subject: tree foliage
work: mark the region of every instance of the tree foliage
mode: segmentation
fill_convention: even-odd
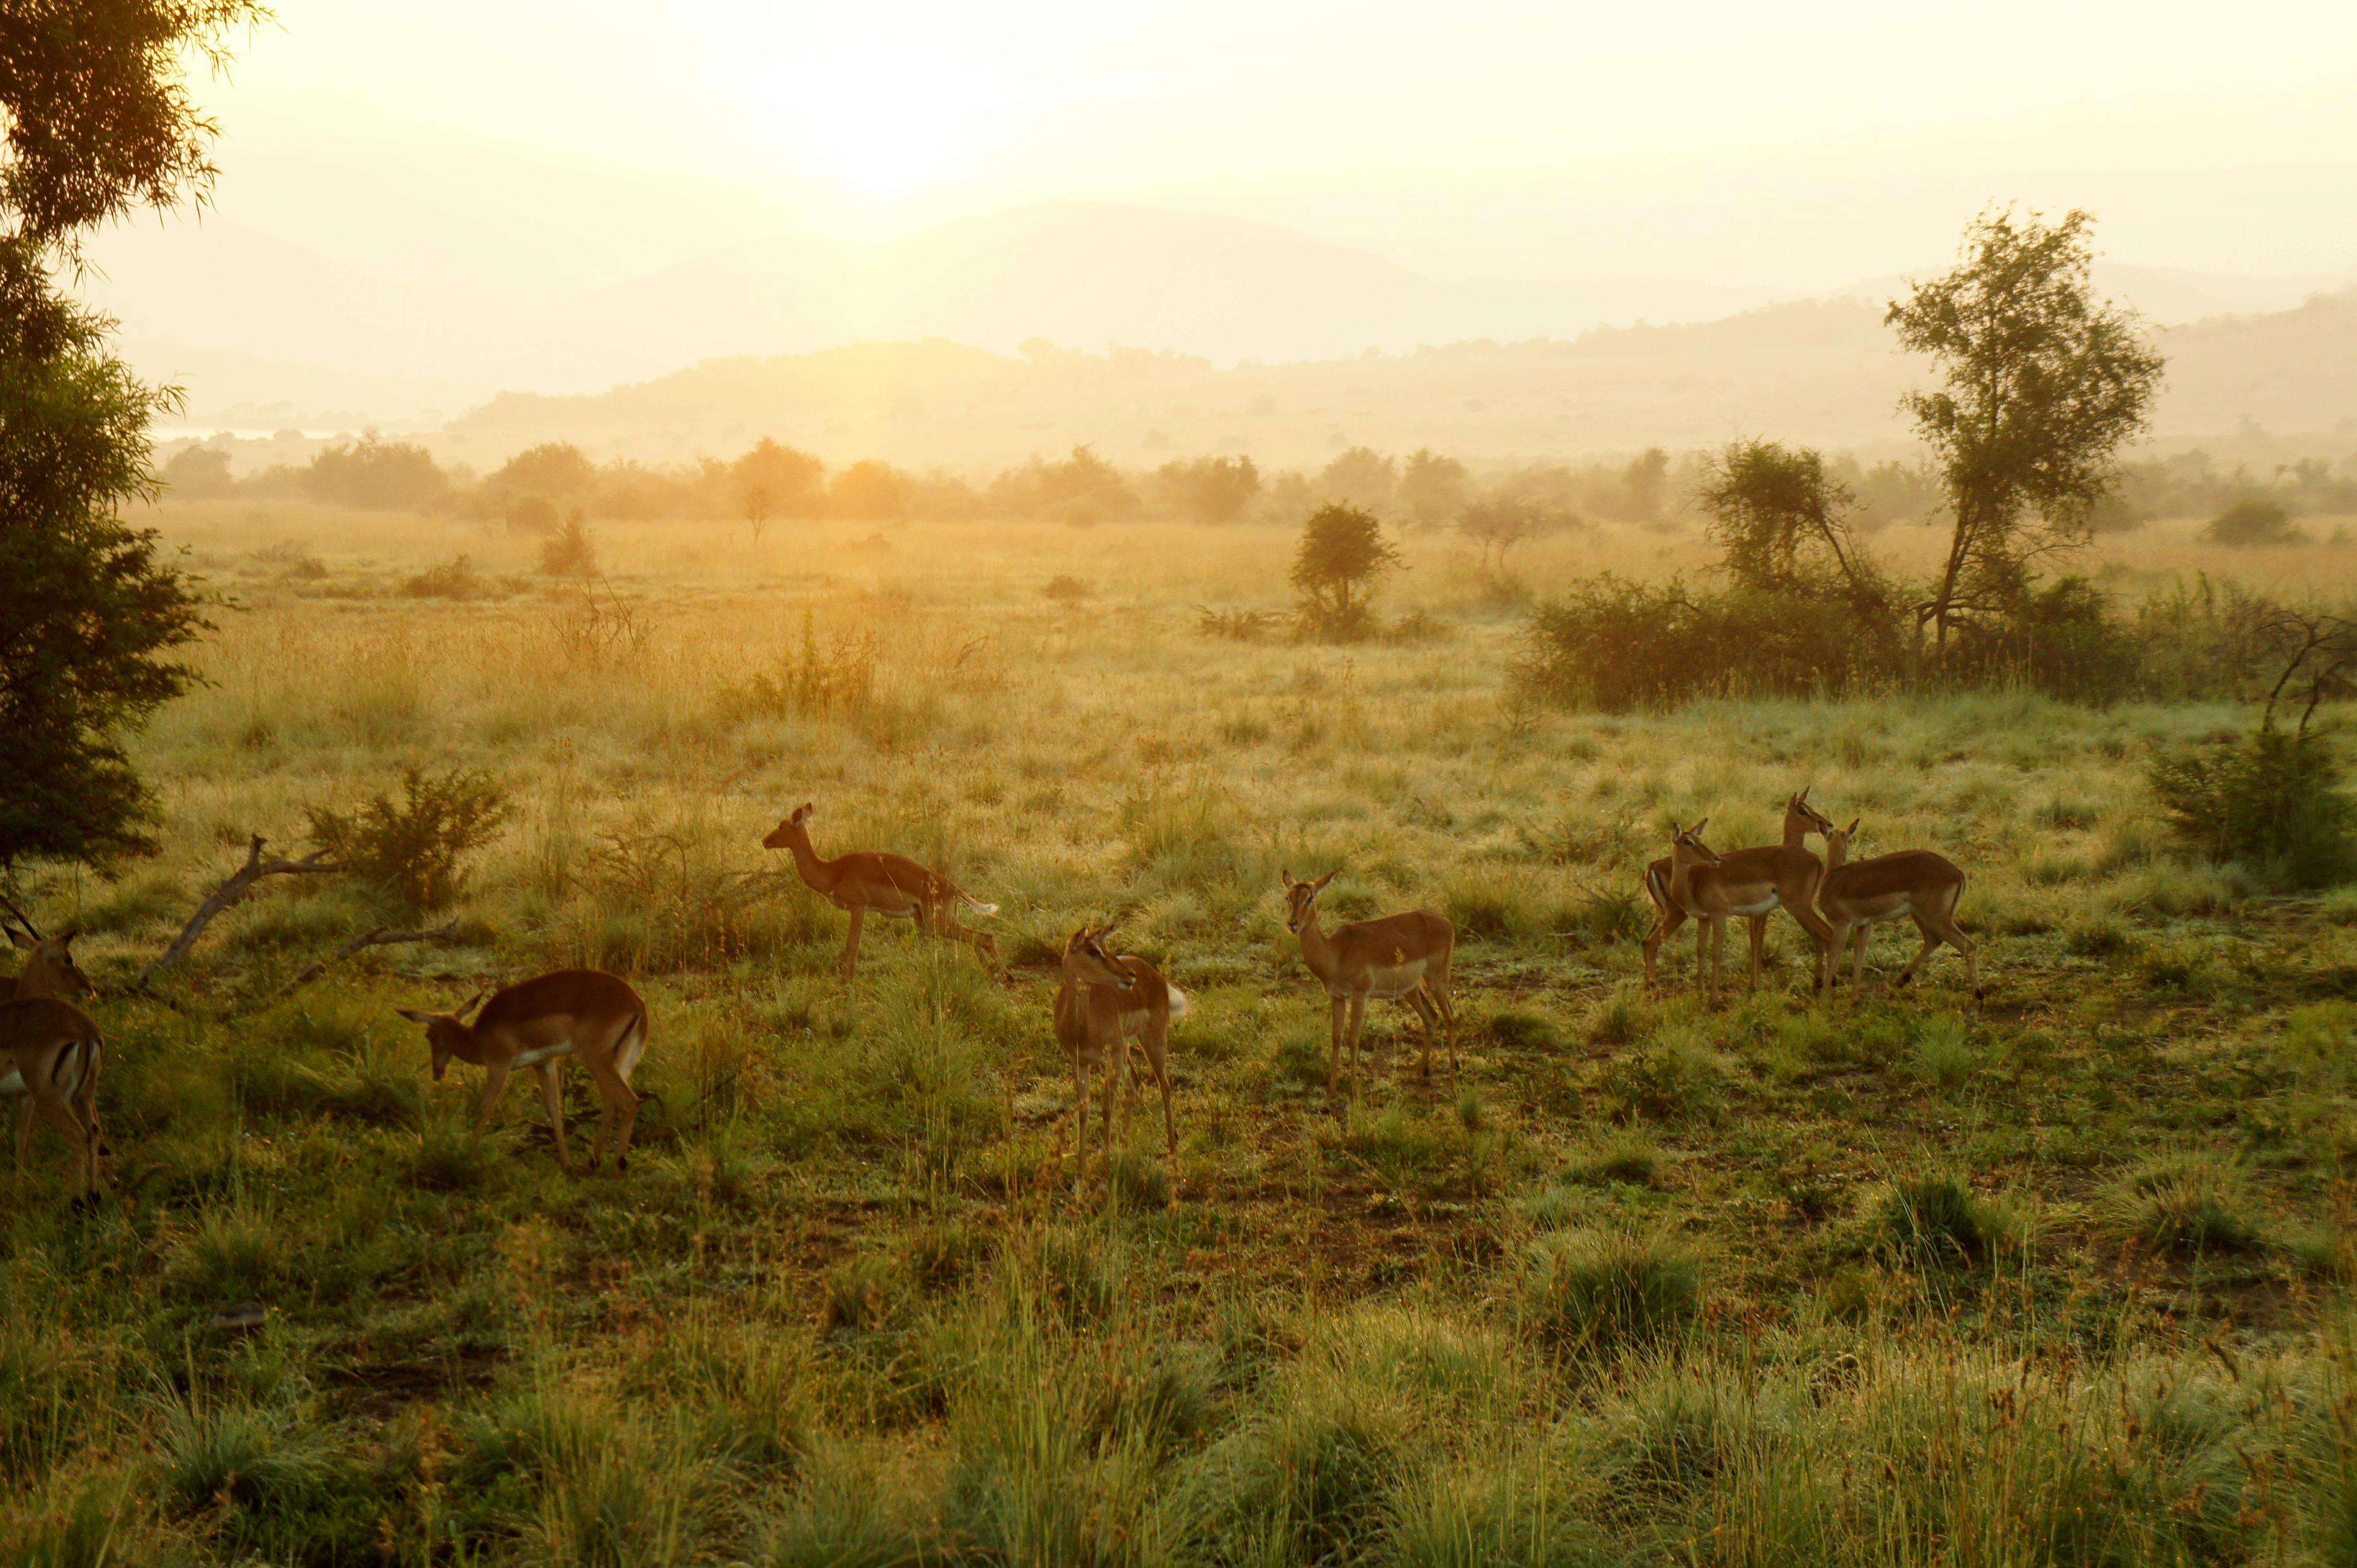
[[[1166,503],[1191,521],[1210,524],[1225,524],[1238,520],[1258,494],[1263,482],[1258,468],[1249,456],[1205,457],[1167,463],[1156,472],[1156,485]]]
[[[1753,438],[1734,442],[1712,456],[1698,500],[1708,518],[1705,532],[1722,549],[1727,571],[1738,585],[1753,590],[1878,600],[1871,572],[1848,520],[1857,501],[1854,491],[1829,474],[1820,453]]]
[[[1940,390],[1909,393],[1901,400],[1941,468],[1953,518],[1950,550],[1920,618],[1932,625],[1943,650],[1958,623],[2007,613],[2027,590],[2033,563],[2052,551],[2085,542],[2093,510],[2117,478],[2116,449],[2143,430],[2162,375],[2162,357],[2146,343],[2134,313],[2094,297],[2092,284],[2092,218],[2075,209],[2055,223],[1993,209],[1967,228],[1960,265],[1890,304],[1886,317],[1905,349],[1932,357],[1944,384]]]
[[[173,654],[203,628],[201,605],[189,581],[159,556],[153,533],[122,522],[121,505],[156,493],[146,432],[151,418],[178,406],[174,393],[144,386],[109,349],[111,324],[58,292],[52,271],[79,263],[81,239],[92,226],[136,209],[202,200],[210,186],[210,124],[194,111],[182,73],[188,49],[221,60],[229,34],[264,14],[245,0],[80,0],[0,7],[0,121],[6,124],[0,170],[0,733],[7,736],[7,765],[0,769],[0,881],[36,858],[99,864],[147,848],[150,799],[124,749],[128,732],[195,678]]]
[[[1379,520],[1364,510],[1342,503],[1331,503],[1318,510],[1306,521],[1289,580],[1301,595],[1304,618],[1313,628],[1327,635],[1350,636],[1363,629],[1374,582],[1381,573],[1398,565],[1398,551],[1383,534]]]
[[[769,519],[784,512],[810,512],[823,492],[823,463],[814,456],[765,436],[731,466],[730,474],[740,512],[745,516],[757,542]]]

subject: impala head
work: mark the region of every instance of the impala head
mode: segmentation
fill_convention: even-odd
[[[1135,988],[1136,977],[1130,970],[1117,962],[1114,954],[1104,946],[1103,939],[1114,928],[1113,921],[1092,929],[1084,924],[1069,938],[1063,953],[1065,966],[1087,983],[1108,986],[1125,991]]]
[[[463,1017],[486,993],[479,991],[454,1012],[439,1013],[402,1008],[399,1015],[425,1026],[431,1054],[431,1071],[434,1081],[443,1080],[449,1060],[455,1056],[463,1056],[472,1040],[473,1028]]]
[[[19,989],[26,994],[38,994],[62,999],[98,995],[95,985],[80,968],[70,949],[80,933],[79,928],[70,929],[54,937],[43,939],[28,929],[21,933],[12,927],[8,932],[10,941],[27,954],[18,980]]]
[[[808,801],[797,808],[763,839],[763,847],[773,850],[791,847],[795,833],[803,831],[808,821],[814,813],[814,806]]]
[[[1313,881],[1296,882],[1286,871],[1280,874],[1288,903],[1287,929],[1297,936],[1312,918],[1314,901],[1339,872],[1338,868]]]
[[[1862,822],[1862,817],[1857,817],[1846,828],[1827,825],[1824,832],[1828,864],[1840,864],[1850,849]]]
[[[1788,817],[1799,817],[1807,822],[1809,830],[1823,834],[1829,834],[1835,828],[1834,822],[1808,801],[1809,787],[1804,787],[1800,792],[1788,798],[1786,811]]]
[[[1701,836],[1708,820],[1706,816],[1690,827],[1679,828],[1674,822],[1673,858],[1693,864],[1715,867],[1720,864],[1719,857],[1710,850]]]

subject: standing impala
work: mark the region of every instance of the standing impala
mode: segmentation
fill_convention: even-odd
[[[983,959],[995,961],[997,948],[989,934],[961,924],[954,916],[961,904],[986,916],[996,912],[997,906],[979,900],[942,875],[897,854],[856,851],[826,860],[816,854],[806,826],[815,809],[806,801],[764,837],[764,848],[791,850],[799,875],[806,885],[851,916],[840,977],[846,985],[853,979],[865,917],[871,911],[888,918],[905,918],[935,934],[970,943]]]
[[[95,1201],[99,1181],[99,1159],[102,1138],[95,1112],[95,1090],[104,1054],[102,1033],[82,1010],[60,999],[45,996],[17,996],[0,1002],[0,1093],[26,1095],[27,1102],[19,1116],[15,1161],[20,1177],[28,1154],[32,1115],[36,1110],[47,1116],[67,1141],[78,1186],[77,1203]]]
[[[1092,930],[1084,924],[1066,941],[1053,1012],[1055,1034],[1072,1061],[1075,1086],[1080,1170],[1085,1172],[1087,1106],[1094,1072],[1104,1069],[1103,1099],[1104,1141],[1110,1155],[1114,1132],[1113,1100],[1134,1038],[1142,1044],[1161,1096],[1168,1154],[1175,1155],[1176,1146],[1167,1048],[1168,1024],[1189,1010],[1189,997],[1168,983],[1152,963],[1135,956],[1112,954],[1103,944],[1112,924]],[[1131,1103],[1134,1107],[1135,1073],[1133,1063]]]
[[[72,1004],[77,998],[96,996],[96,988],[77,964],[70,949],[80,930],[72,928],[53,938],[43,938],[27,918],[17,913],[7,932],[12,943],[27,953],[22,969],[12,980],[0,983],[0,1003],[47,999],[59,1006],[16,1010],[0,1005],[0,1096],[19,1098],[15,1163],[20,1174],[26,1165],[36,1114],[47,1114],[75,1150],[87,1193],[95,1193],[99,1157],[107,1152],[95,1112],[95,1094],[102,1056],[102,1037],[94,1022]],[[62,1089],[71,1128],[37,1085]],[[19,1057],[38,1058],[34,1073],[26,1073]]]
[[[1832,940],[1832,930],[1816,910],[1815,897],[1824,874],[1822,862],[1805,849],[1773,847],[1719,855],[1710,851],[1701,837],[1707,817],[1687,829],[1674,828],[1671,896],[1686,915],[1697,921],[1696,983],[1714,1000],[1723,971],[1723,949],[1728,917],[1763,917],[1779,907],[1788,909],[1809,934],[1818,950],[1815,984],[1824,986]],[[1749,987],[1756,992],[1760,978],[1760,950],[1755,941],[1751,954]],[[1710,972],[1704,973],[1706,950]]]
[[[432,1055],[432,1077],[440,1082],[452,1058],[485,1068],[472,1133],[479,1141],[513,1069],[527,1067],[538,1073],[561,1167],[572,1171],[557,1072],[564,1058],[574,1058],[588,1073],[605,1105],[590,1168],[599,1165],[619,1126],[616,1167],[624,1171],[640,1097],[629,1083],[648,1043],[650,1022],[646,1004],[628,983],[604,971],[573,970],[550,972],[493,993],[470,1024],[463,1018],[473,1000],[448,1014],[401,1009],[401,1016],[425,1026]]]
[[[1862,818],[1827,834],[1827,870],[1816,901],[1833,933],[1831,954],[1836,972],[1843,940],[1852,943],[1853,984],[1862,990],[1866,950],[1871,924],[1907,917],[1912,918],[1921,936],[1922,947],[1897,977],[1893,988],[1904,987],[1943,940],[1955,949],[1965,961],[1968,983],[1975,1001],[1982,999],[1975,946],[1957,928],[1953,918],[1966,879],[1959,868],[1941,854],[1926,851],[1901,851],[1853,862],[1846,856]]]
[[[1455,938],[1452,923],[1437,914],[1419,909],[1340,925],[1329,935],[1319,927],[1315,901],[1338,873],[1331,871],[1313,882],[1297,882],[1281,872],[1288,906],[1288,929],[1298,937],[1303,961],[1324,987],[1330,1000],[1329,1092],[1336,1087],[1346,1041],[1355,1085],[1365,1007],[1369,999],[1402,998],[1424,1023],[1423,1076],[1429,1079],[1435,1036],[1446,1029],[1450,1069],[1456,1070],[1455,1019],[1449,970]]]
[[[1649,992],[1658,986],[1656,958],[1662,944],[1684,924],[1688,915],[1671,896],[1672,859],[1666,856],[1652,861],[1645,873],[1646,892],[1657,910],[1657,921],[1642,944],[1645,983]],[[1834,827],[1832,821],[1807,802],[1808,788],[1788,798],[1784,811],[1781,849],[1805,852],[1808,832],[1828,833]],[[1765,912],[1747,917],[1754,984],[1761,961],[1769,914]],[[1721,857],[1721,863],[1745,864],[1745,857],[1771,855],[1777,846],[1734,851]]]

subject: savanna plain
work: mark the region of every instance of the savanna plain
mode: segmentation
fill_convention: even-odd
[[[1670,714],[1607,716],[1523,703],[1510,679],[1531,600],[1600,570],[1657,579],[1707,560],[1694,532],[1601,526],[1520,547],[1503,577],[1453,535],[1410,532],[1378,606],[1391,633],[1346,647],[1207,633],[1200,610],[1283,609],[1290,531],[1167,524],[601,524],[594,583],[541,576],[533,542],[453,521],[231,501],[164,504],[147,517],[229,600],[194,655],[209,683],[163,710],[138,745],[165,803],[159,858],[30,888],[102,988],[110,1195],[78,1213],[47,1133],[0,1213],[0,1563],[2344,1563],[2357,1559],[2351,1170],[2357,1167],[2357,897],[2278,897],[2171,847],[2145,783],[2154,748],[2250,725],[2228,704],[2072,707],[2024,693],[1694,703]],[[1864,993],[1813,996],[1801,931],[1779,916],[1760,990],[1697,999],[1689,925],[1643,991],[1641,867],[1699,815],[1720,847],[1774,841],[1785,796],[1803,786],[1870,852],[1935,847],[1959,864],[1988,996],[1975,1006],[1947,952],[1903,993],[1889,983],[1916,940],[1879,929]],[[626,974],[653,1008],[631,1166],[568,1177],[522,1083],[482,1146],[466,1137],[473,1069],[430,1083],[423,1033],[396,1015],[567,964]],[[449,940],[359,950],[290,990],[305,967],[365,930],[415,923],[352,875],[270,879],[142,996],[128,983],[259,832],[282,851],[415,768],[479,769],[505,809],[464,872]],[[1194,1003],[1171,1033],[1178,1148],[1167,1159],[1151,1088],[1109,1155],[1077,1167],[1049,1005],[1066,934],[1113,918]],[[1328,1092],[1327,1005],[1286,930],[1278,877],[1334,872],[1329,921],[1422,904],[1457,923],[1460,1066],[1421,1076],[1414,1017],[1378,1004],[1357,1084]],[[1001,960],[872,921],[852,987],[835,975],[845,924],[760,837],[805,800],[819,850],[895,848],[990,899]],[[2357,550],[2321,543],[2226,552],[2167,521],[2099,543],[2089,564],[2118,594],[2215,577],[2346,598]],[[1913,570],[1940,539],[1899,527],[1876,547]],[[597,1102],[569,1078],[576,1134]]]

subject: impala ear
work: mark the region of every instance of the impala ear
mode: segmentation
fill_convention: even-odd
[[[488,995],[490,992],[486,989],[479,990],[465,1003],[452,1012],[451,1016],[456,1020],[463,1021],[466,1015]]]
[[[1339,866],[1318,879],[1312,886],[1314,891],[1321,892],[1339,874]]]
[[[1797,804],[1806,804],[1809,792],[1813,783],[1810,785],[1805,785],[1794,799]]]
[[[21,950],[27,950],[38,945],[35,940],[29,938],[12,924],[7,924],[6,933],[11,944]]]
[[[432,1013],[415,1009],[401,1008],[396,1011],[404,1019],[420,1025],[430,1026],[438,1015]]]
[[[1706,825],[1709,819],[1706,816],[1692,826],[1687,832],[1696,837],[1700,836]]]
[[[1280,870],[1280,876],[1281,885],[1288,893],[1296,884],[1288,870]]]
[[[1862,816],[1853,820],[1846,829],[1843,830],[1845,836],[1853,837],[1857,834],[1862,820]]]

